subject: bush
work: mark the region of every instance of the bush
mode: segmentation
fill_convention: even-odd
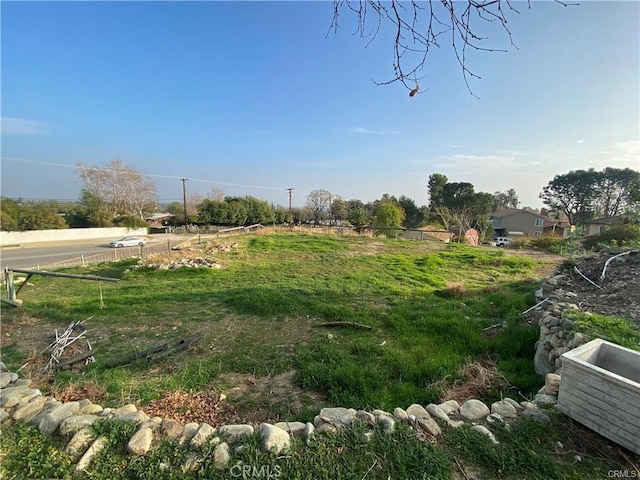
[[[134,216],[122,216],[114,219],[113,224],[120,227],[139,228],[148,227],[149,225],[147,222],[138,217]]]
[[[587,238],[582,242],[585,249],[600,249],[600,247],[616,246],[620,247],[631,246],[640,246],[640,225],[628,223],[623,224],[613,225],[605,231]]]

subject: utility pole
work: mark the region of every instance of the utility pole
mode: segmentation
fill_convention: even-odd
[[[186,181],[189,179],[184,177],[180,179],[182,181],[183,193],[183,198],[184,214],[185,220],[184,218],[185,226],[185,234],[189,233],[188,232],[187,211],[187,207],[186,186]]]
[[[292,188],[287,188],[289,199],[289,212],[292,213],[292,193],[294,189]]]

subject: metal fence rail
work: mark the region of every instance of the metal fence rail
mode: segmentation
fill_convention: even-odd
[[[147,255],[153,254],[170,252],[172,247],[171,241],[155,243],[149,245],[123,248],[114,248],[106,252],[89,256],[82,255],[74,258],[46,265],[35,265],[34,270],[53,270],[57,269],[84,266],[91,264],[95,264],[118,261],[128,258],[143,258]]]

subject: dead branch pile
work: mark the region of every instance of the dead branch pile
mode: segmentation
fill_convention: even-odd
[[[63,333],[59,336],[57,328],[55,331],[55,339],[43,352],[51,351],[49,360],[45,369],[47,371],[68,369],[74,364],[82,361],[86,364],[96,361],[92,354],[95,352],[86,336],[87,331],[85,325],[85,321],[77,321],[71,323]],[[87,349],[86,352],[82,352],[74,357],[65,361],[61,361],[65,351],[79,340],[85,340]],[[73,353],[78,353],[77,348]],[[78,347],[77,343],[74,347]]]

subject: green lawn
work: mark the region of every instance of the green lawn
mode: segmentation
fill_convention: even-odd
[[[240,237],[237,249],[215,255],[223,269],[196,269],[158,270],[136,266],[136,259],[66,271],[119,278],[119,283],[100,283],[71,279],[34,276],[20,294],[24,307],[3,311],[2,360],[14,371],[26,364],[21,373],[33,376],[44,392],[72,390],[99,395],[95,402],[109,407],[133,402],[142,407],[172,391],[225,393],[238,418],[253,419],[251,411],[261,411],[261,419],[310,421],[323,405],[385,410],[439,401],[455,392],[463,392],[470,366],[481,366],[493,374],[465,391],[489,402],[502,396],[531,397],[544,382],[534,372],[532,359],[539,329],[521,322],[521,313],[535,303],[534,294],[542,275],[553,267],[522,255],[510,256],[500,249],[376,238],[360,238],[290,233]],[[284,478],[310,478],[303,473],[324,463],[327,471],[347,472],[340,478],[361,478],[375,464],[366,478],[387,478],[389,472],[404,471],[407,478],[414,478],[411,460],[396,466],[393,451],[431,458],[432,469],[425,478],[452,478],[454,459],[461,455],[468,464],[490,472],[486,478],[586,478],[583,465],[564,464],[559,456],[550,463],[539,455],[552,448],[557,436],[542,433],[545,426],[525,423],[521,431],[502,433],[514,442],[479,456],[481,438],[465,429],[452,433],[439,449],[399,433],[397,437],[376,436],[371,452],[360,461],[354,460],[363,447],[355,436],[299,447],[307,451],[303,457],[278,464],[287,473]],[[95,361],[79,371],[57,373],[54,378],[42,377],[41,368],[47,361],[41,350],[72,322],[86,320],[87,336],[96,350]],[[141,360],[111,369],[106,364],[141,350],[195,335],[197,339],[189,349],[157,361]],[[21,431],[12,430],[16,436],[6,447],[19,457]],[[146,474],[135,478],[172,478],[155,476],[156,466],[138,463]],[[372,328],[321,326],[325,322],[355,322]],[[336,446],[330,442],[347,445],[347,456],[334,458]],[[486,336],[482,329],[497,324],[504,326],[497,334]],[[596,460],[585,468],[605,468]],[[64,458],[54,468],[67,468]],[[565,431],[558,438],[571,443]],[[221,478],[211,468],[209,478]],[[125,461],[123,457],[112,457],[111,462]],[[255,386],[242,385],[249,377]],[[102,467],[107,472],[113,465],[106,463]],[[38,452],[49,452],[45,445]]]

